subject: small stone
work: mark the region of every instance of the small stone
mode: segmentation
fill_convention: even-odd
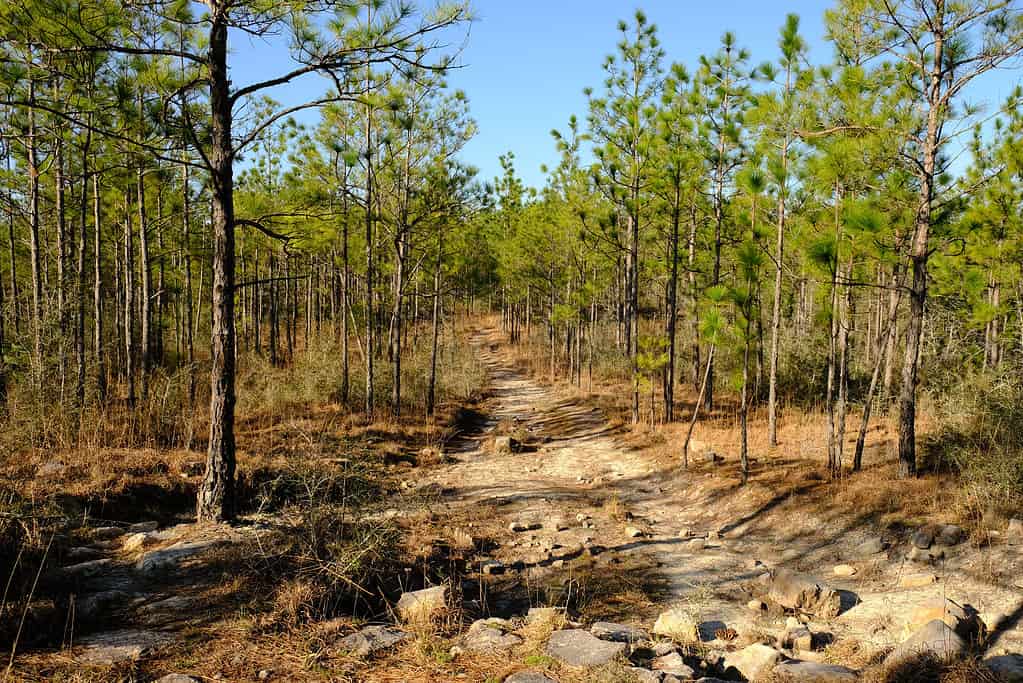
[[[554,560],[551,564],[551,567],[557,569],[563,568],[566,562],[562,559],[556,559],[558,560]]]
[[[509,524],[509,529],[511,532],[518,533],[529,531],[533,529],[533,527],[531,524],[521,521],[514,521]]]
[[[513,674],[504,679],[504,683],[558,683],[542,673],[531,671],[521,671]]]
[[[496,436],[494,442],[494,452],[500,454],[510,454],[514,452],[518,445],[516,440],[509,436]]]
[[[692,529],[688,527],[684,527],[679,531],[678,536],[681,538],[688,538],[693,535]]]
[[[776,665],[773,670],[774,680],[787,681],[802,683],[855,683],[858,679],[857,673],[853,670],[842,666],[808,661],[790,661]]]
[[[146,521],[142,522],[136,523],[130,525],[127,530],[127,534],[135,534],[155,531],[159,527],[159,523],[156,521]]]
[[[766,645],[755,643],[739,651],[727,654],[724,661],[726,672],[732,670],[736,671],[748,680],[755,681],[767,678],[781,658],[781,653]]]
[[[182,674],[168,674],[158,679],[153,683],[201,683],[200,680],[194,677]]]
[[[644,536],[645,534],[643,530],[637,527],[633,526],[626,526],[625,531],[626,535],[630,538],[639,538]]]
[[[521,638],[513,634],[507,634],[499,628],[495,627],[489,620],[478,620],[471,625],[463,639],[463,645],[466,650],[476,652],[495,652],[507,650],[521,643]]]
[[[782,570],[773,575],[768,596],[770,600],[786,608],[808,612],[827,618],[837,616],[841,610],[841,597],[836,591],[808,576]]]
[[[567,530],[569,526],[562,516],[553,516],[546,519],[543,524],[543,528],[549,531],[556,532]]]
[[[625,643],[615,643],[598,639],[586,631],[579,629],[571,629],[553,632],[547,644],[546,653],[555,659],[571,666],[588,667],[602,666],[617,658],[625,651],[626,647]]]
[[[659,671],[686,679],[694,678],[696,674],[695,670],[691,667],[686,665],[680,653],[674,652],[670,654],[655,658],[651,663],[651,668],[656,671]]]
[[[703,550],[706,546],[706,540],[702,538],[695,538],[686,542],[686,547],[691,551],[699,551]]]
[[[707,540],[718,540],[721,538],[721,534],[717,531],[710,531],[707,535]]]
[[[652,671],[648,669],[640,667],[629,667],[628,670],[632,675],[634,680],[638,683],[662,683],[663,679],[663,673],[659,671]]]
[[[136,552],[159,542],[159,538],[153,534],[148,532],[138,532],[130,535],[126,537],[122,545],[122,550],[129,553]]]
[[[577,522],[583,522],[589,519],[590,518],[588,514],[582,513],[578,513],[577,512],[576,517]]]
[[[339,643],[342,648],[358,656],[364,657],[393,647],[412,638],[411,634],[392,627],[379,625],[365,627],[359,631],[342,639]]]
[[[834,575],[841,577],[851,577],[856,575],[858,570],[853,566],[846,564],[835,565],[833,569]]]
[[[93,537],[98,540],[110,540],[121,536],[125,533],[124,530],[118,527],[108,526],[103,527],[99,527],[93,530]]]
[[[911,543],[917,548],[924,550],[930,548],[933,543],[937,531],[935,527],[931,525],[927,525],[917,530],[911,538]]]
[[[497,560],[485,560],[481,565],[481,570],[484,575],[496,575],[503,574],[506,569],[504,564]]]
[[[901,576],[898,584],[900,588],[918,588],[927,586],[937,582],[938,578],[934,573],[917,573],[915,574],[909,574]]]
[[[856,547],[855,552],[860,556],[868,556],[878,554],[884,551],[885,547],[884,541],[879,537],[873,537],[861,543]]]
[[[947,524],[942,526],[935,540],[938,545],[945,546],[954,546],[960,543],[963,537],[963,529],[957,525]]]
[[[590,629],[591,634],[598,638],[615,642],[621,642],[632,643],[650,639],[645,630],[628,625],[610,622],[595,622]]]
[[[747,603],[747,607],[752,611],[757,612],[761,612],[767,609],[767,605],[762,600],[756,599],[752,599]]]
[[[959,635],[944,622],[939,619],[935,619],[927,624],[907,640],[895,648],[885,660],[885,667],[893,667],[920,656],[933,656],[941,660],[948,660],[959,657],[966,651],[966,643]]]
[[[699,642],[699,636],[698,621],[686,610],[682,608],[674,608],[661,613],[654,624],[653,633],[657,635],[661,635],[683,643],[694,643]]]
[[[436,614],[446,609],[447,587],[442,585],[415,591],[407,592],[402,594],[397,603],[396,608],[403,621],[410,623],[426,623]]]
[[[790,628],[785,634],[782,640],[783,647],[802,652],[811,651],[813,648],[813,637],[811,631],[803,625],[795,628]]]
[[[267,669],[258,671],[258,680],[268,680],[272,675],[272,671]]]

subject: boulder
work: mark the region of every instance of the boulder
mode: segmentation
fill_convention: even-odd
[[[917,657],[934,657],[940,660],[949,660],[957,658],[964,654],[967,648],[966,642],[951,628],[943,621],[938,618],[928,623],[907,640],[895,648],[885,659],[885,666],[891,668],[907,663]]]
[[[447,587],[442,585],[415,591],[403,593],[397,603],[396,608],[402,620],[408,623],[424,623],[429,621],[434,615],[446,609]]]
[[[907,559],[913,562],[928,564],[944,559],[945,555],[945,549],[934,546],[928,549],[921,549],[913,546],[906,555]]]
[[[771,647],[761,644],[752,644],[738,651],[729,653],[725,656],[724,665],[726,672],[732,671],[737,672],[747,680],[756,681],[768,677],[781,658],[781,653]]]
[[[1019,654],[1008,654],[990,657],[984,660],[984,665],[1006,683],[1023,683],[1023,655]]]
[[[841,610],[841,598],[839,593],[809,576],[784,570],[780,570],[772,576],[768,598],[785,608],[804,611],[825,618],[837,616]]]
[[[699,622],[688,610],[681,608],[674,608],[661,613],[658,617],[653,627],[653,634],[664,636],[683,643],[694,643],[699,642]]]
[[[412,635],[394,627],[382,625],[365,626],[359,631],[349,635],[339,641],[339,645],[345,650],[358,656],[365,657],[391,648],[397,645],[412,639]]]
[[[591,626],[590,633],[596,637],[605,640],[616,642],[634,643],[640,641],[649,640],[649,636],[645,630],[628,625],[610,622],[596,622]]]
[[[685,679],[691,679],[695,677],[696,673],[692,667],[686,665],[681,655],[677,651],[663,656],[655,658],[651,663],[651,668],[655,671],[659,671]]]
[[[782,663],[774,667],[773,674],[775,680],[784,681],[792,681],[800,683],[855,683],[858,679],[857,673],[853,670],[842,666],[815,662],[801,661],[796,660]]]
[[[476,652],[500,652],[511,648],[522,642],[520,637],[513,634],[508,634],[493,625],[487,620],[478,620],[471,625],[461,642],[466,650]]]
[[[615,643],[599,639],[583,629],[568,629],[554,632],[549,639],[546,650],[547,655],[567,665],[579,667],[592,667],[605,665],[620,656],[625,650],[627,646],[623,643]]]
[[[504,679],[504,683],[558,683],[540,672],[529,671],[521,671],[513,674]]]
[[[942,621],[955,631],[960,636],[969,640],[978,636],[983,627],[975,611],[969,611],[952,600],[940,597],[936,597],[925,601],[916,607],[911,613],[905,625],[903,633],[903,639],[907,639],[935,619]]]
[[[919,588],[928,586],[934,583],[938,580],[936,575],[932,573],[916,573],[914,574],[908,574],[901,576],[898,584],[900,588]]]
[[[545,519],[543,523],[543,528],[552,532],[560,532],[568,529],[569,525],[562,516],[550,516]]]

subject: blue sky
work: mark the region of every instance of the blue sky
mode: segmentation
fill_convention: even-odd
[[[817,65],[829,62],[833,53],[824,39],[823,13],[832,3],[819,0],[797,0],[785,3],[748,0],[717,0],[711,3],[688,0],[650,0],[640,3],[603,0],[476,0],[473,5],[478,20],[471,25],[467,44],[461,56],[463,67],[450,73],[449,84],[466,91],[480,131],[464,150],[463,159],[479,168],[481,178],[488,181],[500,172],[498,155],[514,150],[517,170],[529,185],[542,185],[541,163],[555,163],[557,156],[549,133],[552,128],[564,128],[570,115],[585,119],[586,101],[582,91],[585,86],[601,87],[603,58],[616,49],[618,19],[630,19],[639,6],[656,26],[669,63],[675,60],[693,66],[700,55],[716,52],[723,31],[735,32],[740,45],[751,50],[751,64],[777,59],[777,35],[787,13],[794,12],[801,17],[801,31],[811,47],[810,59]],[[234,35],[232,76],[236,86],[274,74],[286,66],[286,53],[277,45]],[[968,98],[997,107],[1019,80],[1020,72],[999,71],[978,81]],[[315,97],[326,88],[326,82],[314,76],[272,95],[287,103]],[[315,117],[309,114],[302,119],[310,123]]]

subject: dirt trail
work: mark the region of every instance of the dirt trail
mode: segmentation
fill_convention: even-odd
[[[768,632],[778,629],[777,618],[752,614],[745,604],[758,576],[768,568],[784,567],[813,574],[842,593],[844,615],[819,628],[837,637],[847,636],[884,646],[899,642],[907,613],[929,597],[946,596],[978,609],[995,635],[993,653],[1023,649],[1023,596],[1019,589],[995,575],[1016,575],[1023,567],[1015,550],[983,552],[963,544],[937,566],[918,566],[904,561],[905,546],[868,558],[855,556],[854,547],[881,534],[854,510],[822,518],[811,512],[801,513],[788,498],[767,498],[749,489],[722,489],[713,472],[698,468],[688,473],[628,445],[598,410],[541,385],[513,369],[501,350],[499,332],[488,328],[475,334],[474,341],[490,374],[492,394],[487,425],[458,444],[455,463],[435,470],[427,479],[444,487],[443,505],[501,528],[496,557],[510,567],[525,565],[527,571],[566,571],[586,547],[597,546],[606,562],[618,563],[621,571],[639,563],[657,576],[657,604],[632,620],[642,622],[670,605],[690,605],[710,632],[722,626],[750,625]],[[488,446],[497,425],[511,423],[542,445],[532,452],[497,454]],[[933,572],[939,578],[934,584],[909,591],[897,586],[904,573]],[[841,578],[832,575],[834,565],[851,561],[862,569],[857,577]],[[605,501],[617,499],[630,514],[627,520],[610,515]],[[545,522],[561,516],[569,528],[559,531]],[[510,532],[511,521],[534,526],[529,532]],[[991,573],[992,563],[1007,571]]]

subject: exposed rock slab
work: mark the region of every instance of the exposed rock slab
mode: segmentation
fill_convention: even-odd
[[[340,640],[339,645],[346,650],[358,656],[365,657],[394,647],[411,639],[412,635],[399,629],[383,625],[370,625]]]
[[[768,596],[773,601],[786,608],[808,612],[824,618],[836,617],[841,611],[841,594],[810,576],[785,570],[781,570],[772,575]]]
[[[649,640],[649,636],[645,630],[625,624],[609,622],[596,622],[591,626],[590,633],[596,637],[605,640],[619,642],[632,643],[645,640]]]
[[[791,681],[801,683],[855,683],[858,679],[858,674],[853,670],[843,666],[807,661],[790,661],[776,665],[773,671],[774,678],[783,681]]]
[[[156,631],[126,629],[124,630],[105,632],[91,635],[79,640],[80,651],[76,658],[81,663],[97,665],[111,665],[141,658],[154,649],[174,641],[172,634]]]
[[[741,650],[726,655],[724,664],[726,671],[733,670],[739,673],[747,680],[755,681],[767,677],[772,671],[781,658],[781,653],[773,648],[762,644],[752,644]]]
[[[934,657],[941,660],[955,659],[964,654],[967,648],[966,642],[951,628],[943,621],[938,618],[928,623],[907,640],[894,649],[885,660],[885,666],[890,668],[901,665],[917,657]]]
[[[548,642],[546,653],[555,659],[571,666],[582,667],[592,667],[599,666],[609,663],[624,652],[626,648],[625,644],[611,642],[599,639],[587,631],[580,629],[570,629],[553,632]]]

